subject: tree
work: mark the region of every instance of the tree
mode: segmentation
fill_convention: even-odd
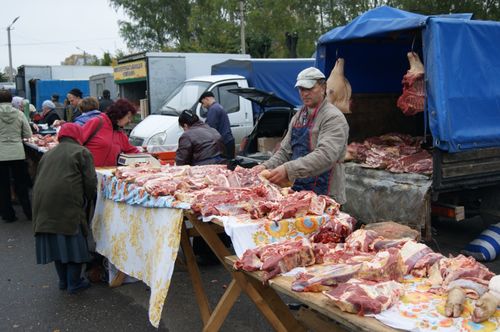
[[[116,9],[122,8],[131,21],[119,21],[120,33],[125,40],[128,47],[134,49],[142,51],[159,51],[168,47],[177,46],[180,40],[186,38],[187,30],[187,19],[190,14],[189,0],[110,0],[111,5]]]
[[[0,82],[7,82],[8,80],[8,75],[2,72],[0,72]]]

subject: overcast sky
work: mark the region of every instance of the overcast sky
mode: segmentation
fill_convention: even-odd
[[[9,65],[7,27],[16,17],[21,16],[14,24],[11,31],[12,60],[14,69],[21,65],[58,65],[67,57],[73,54],[83,54],[77,47],[101,58],[104,52],[109,50],[113,55],[118,48],[127,53],[127,49],[123,40],[119,35],[118,20],[126,18],[122,12],[117,13],[109,4],[109,0],[9,0],[2,2],[0,13],[0,71],[4,73],[4,68]]]

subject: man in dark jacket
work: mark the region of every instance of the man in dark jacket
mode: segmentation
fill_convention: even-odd
[[[110,97],[110,91],[106,89],[102,91],[102,96],[99,100],[99,111],[101,112],[105,112],[108,107],[113,103],[113,101]]]
[[[90,257],[85,236],[87,232],[87,216],[84,208],[87,203],[93,199],[96,193],[97,183],[92,155],[85,147],[81,146],[82,140],[81,126],[71,123],[65,123],[58,133],[59,144],[44,155],[39,163],[36,180],[33,191],[33,220],[36,243],[37,264],[44,264],[54,261],[59,280],[59,289],[66,289],[71,293],[90,287],[89,282],[80,278],[82,264],[89,261]]]
[[[220,104],[216,102],[214,95],[211,91],[206,91],[200,96],[199,101],[202,105],[202,106],[208,110],[207,117],[205,121],[210,127],[215,128],[219,132],[222,137],[225,146],[224,157],[228,159],[233,159],[235,156],[235,140],[232,134],[230,124],[229,117]]]

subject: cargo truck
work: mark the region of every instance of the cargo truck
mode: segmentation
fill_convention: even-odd
[[[364,169],[352,163],[346,163],[346,173],[348,202],[344,206],[345,210],[364,222],[392,220],[409,224],[425,231],[425,238],[431,238],[431,212],[458,220],[479,213],[486,223],[497,222],[500,216],[500,80],[500,42],[500,22],[474,21],[471,14],[424,16],[384,6],[367,12],[345,26],[333,29],[320,37],[316,52],[318,68],[328,76],[339,56],[345,59],[345,75],[352,85],[352,114],[346,114],[350,129],[349,141],[361,141],[367,137],[396,132],[426,137],[426,146],[433,157],[433,174],[429,177],[417,174],[396,174],[381,170]],[[426,95],[424,112],[406,117],[395,105],[402,92],[402,79],[409,67],[407,55],[410,51],[417,52],[424,62]]]

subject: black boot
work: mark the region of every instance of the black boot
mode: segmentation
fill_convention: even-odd
[[[67,275],[68,289],[68,293],[72,294],[76,294],[77,292],[82,291],[90,287],[90,282],[85,279],[81,278],[82,267],[82,263],[67,263]]]
[[[60,290],[64,290],[67,289],[67,265],[62,263],[60,262],[62,261],[54,261],[54,263],[59,279],[59,288]]]

